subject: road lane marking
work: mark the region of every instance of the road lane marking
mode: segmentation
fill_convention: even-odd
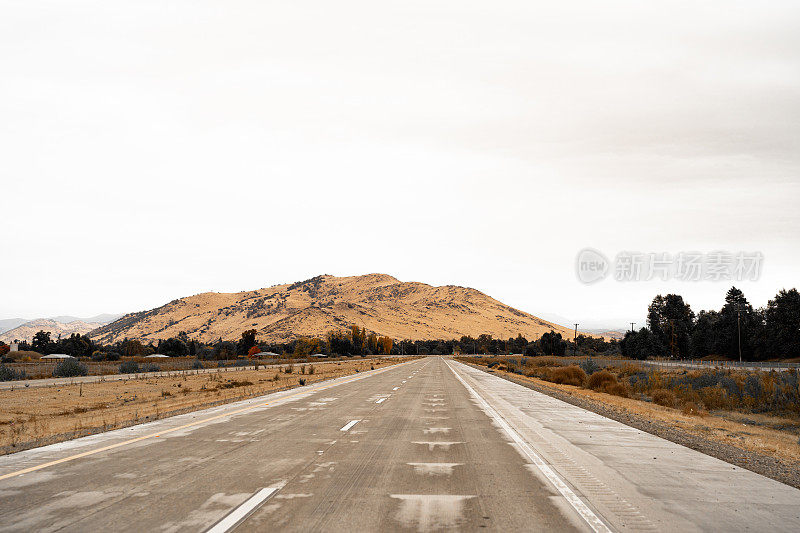
[[[346,379],[311,389],[307,389],[272,400],[225,413],[189,423],[173,428],[123,441],[118,443],[91,450],[5,474],[0,476],[0,481],[13,477],[89,456],[145,440],[152,439],[163,435],[231,416],[258,408],[268,406],[274,403],[303,395],[308,395],[337,386],[353,382],[366,377],[379,374],[406,364],[415,362],[409,361],[367,373],[358,374],[350,379]],[[126,429],[134,430],[135,426]],[[172,417],[169,417],[161,420],[167,420]],[[267,393],[271,395],[276,393]]]
[[[463,444],[463,441],[412,441],[412,444],[415,444],[428,446],[429,451],[434,451],[438,447],[442,448],[443,450],[448,451],[451,446],[458,444]]]
[[[380,404],[386,400],[388,398],[382,398],[380,399],[375,402],[376,404]]]
[[[345,432],[352,428],[352,427],[360,421],[360,419],[356,420],[353,420],[349,422],[343,427],[339,431]]]
[[[452,475],[454,467],[463,465],[463,463],[407,463],[407,465],[412,466],[416,474],[433,476]]]
[[[268,487],[260,489],[257,493],[231,512],[215,525],[206,532],[208,533],[226,533],[234,528],[251,514],[271,496],[279,489],[275,487]]]
[[[461,377],[449,363],[445,362],[457,379],[461,382],[474,398],[478,400],[492,419],[504,429],[518,447],[547,478],[596,533],[612,533],[608,527],[566,484],[561,478],[506,421],[496,410]]]

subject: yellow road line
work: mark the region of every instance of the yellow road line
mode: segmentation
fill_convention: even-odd
[[[0,480],[6,479],[42,469],[124,446],[137,442],[153,438],[222,418],[231,416],[257,408],[267,406],[277,401],[289,399],[310,392],[316,392],[362,379],[363,375],[318,388],[311,391],[305,390],[285,396],[281,398],[258,404],[190,423],[177,427],[138,437],[114,444],[66,457],[6,474],[0,476]],[[374,372],[372,375],[376,375],[400,366],[414,362],[413,360],[404,363],[400,363]]]

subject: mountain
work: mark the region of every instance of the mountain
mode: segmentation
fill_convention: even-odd
[[[103,325],[99,323],[91,323],[77,320],[66,323],[51,319],[38,319],[27,321],[20,325],[1,334],[0,335],[0,340],[6,343],[10,343],[16,340],[24,340],[30,342],[35,334],[41,330],[50,332],[52,341],[57,339],[59,335],[66,337],[73,333],[86,334]]]
[[[27,319],[15,318],[10,319],[6,319],[0,320],[0,335],[23,324],[29,321]]]
[[[97,323],[103,325],[114,321],[125,315],[120,313],[116,314],[112,314],[104,313],[106,314],[101,314],[91,317],[86,317],[84,318],[66,315],[67,316],[62,316],[48,317],[52,320],[63,323],[69,323],[79,321],[89,323]]]
[[[174,337],[183,332],[200,341],[238,340],[245,329],[256,329],[258,340],[270,342],[288,341],[297,336],[323,337],[329,330],[344,330],[355,324],[377,334],[399,339],[450,339],[486,333],[498,338],[516,337],[519,333],[531,340],[552,329],[568,338],[572,336],[570,329],[541,319],[506,305],[475,289],[449,285],[438,287],[416,282],[401,282],[391,276],[383,274],[370,274],[362,276],[342,277],[323,275],[300,282],[238,293],[205,293],[175,300],[155,309],[129,314],[90,333],[90,337],[105,343],[114,342],[126,338],[153,341]]]

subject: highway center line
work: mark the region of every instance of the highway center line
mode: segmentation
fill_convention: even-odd
[[[5,474],[0,476],[0,481],[6,479],[45,468],[121,447],[133,443],[154,438],[184,429],[258,408],[268,406],[276,402],[299,396],[308,393],[313,393],[382,373],[397,367],[415,362],[414,360],[367,373],[358,374],[352,378],[325,385],[315,389],[304,389],[299,392],[291,394],[265,402],[252,405],[239,409],[182,425],[177,427],[126,440],[121,442],[44,463]],[[266,393],[269,395],[274,393]]]
[[[252,513],[271,496],[279,489],[275,487],[267,487],[260,489],[257,493],[227,515],[220,521],[207,531],[207,533],[226,533],[234,528],[248,516]]]
[[[611,533],[611,531],[601,519],[573,492],[559,476],[504,419],[500,414],[461,377],[449,363],[445,361],[445,363],[455,376],[470,393],[475,398],[480,402],[486,411],[505,431],[533,463],[547,478],[589,525],[597,533]]]
[[[347,431],[360,421],[360,419],[356,420],[353,420],[349,422],[344,426],[339,430],[344,432]]]

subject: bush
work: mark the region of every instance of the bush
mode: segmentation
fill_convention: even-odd
[[[652,399],[653,403],[663,406],[668,407],[674,407],[676,402],[676,398],[673,392],[665,389],[657,389],[652,392]]]
[[[309,365],[308,369],[308,373],[309,375],[313,375],[315,371],[314,365],[312,364],[313,365]]]
[[[88,375],[88,370],[86,366],[74,359],[65,359],[57,364],[53,372],[53,377],[71,377],[84,376]]]
[[[298,381],[300,386],[304,386],[306,384],[306,380],[303,378],[299,378]]]
[[[26,375],[25,371],[18,371],[12,368],[7,367],[3,364],[0,364],[0,381],[8,381],[25,379]]]
[[[143,372],[158,372],[161,370],[159,366],[157,364],[153,363],[147,363],[142,369]]]
[[[119,373],[124,374],[137,373],[141,371],[137,362],[132,360],[122,362],[119,369]]]
[[[586,360],[580,363],[580,366],[587,375],[591,375],[601,369],[594,360],[588,357]]]
[[[729,402],[725,390],[720,386],[708,386],[700,389],[699,393],[702,400],[703,404],[707,410],[727,408]]]
[[[704,410],[700,409],[696,403],[692,402],[686,402],[683,406],[682,411],[684,415],[693,416],[704,416],[707,414]]]
[[[553,368],[547,372],[548,381],[559,384],[564,384],[578,386],[582,386],[586,381],[587,377],[585,372],[579,366],[572,365],[572,366]]]
[[[607,370],[603,370],[594,373],[588,378],[587,387],[596,391],[603,391],[610,387],[618,384],[616,376]]]
[[[204,368],[203,364],[198,360],[195,360],[192,364],[191,369],[197,370],[202,369]]]

